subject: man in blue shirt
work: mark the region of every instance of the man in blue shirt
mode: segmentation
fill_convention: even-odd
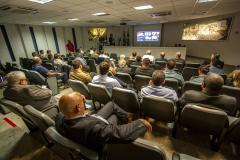
[[[152,75],[152,79],[150,81],[148,86],[141,89],[141,95],[142,97],[149,96],[159,96],[159,97],[168,99],[174,101],[172,102],[176,102],[178,101],[178,97],[175,91],[169,88],[163,86],[163,85],[165,82],[165,76],[164,72],[160,70],[155,70]]]
[[[38,72],[45,77],[49,77],[56,76],[57,78],[61,78],[64,84],[67,85],[68,78],[66,73],[62,73],[56,72],[52,70],[48,70],[48,69],[41,65],[42,64],[42,60],[38,57],[34,57],[33,60],[35,65],[33,66],[33,70],[34,70]]]

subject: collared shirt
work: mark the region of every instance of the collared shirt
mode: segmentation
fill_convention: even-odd
[[[49,76],[48,75],[48,69],[43,66],[39,64],[37,64],[33,66],[33,70],[34,70],[38,72],[45,77]]]
[[[94,76],[92,82],[93,83],[97,84],[101,84],[105,85],[108,89],[110,89],[114,87],[122,87],[118,81],[117,80],[106,75],[96,75],[98,76]]]
[[[71,70],[71,71],[69,75],[69,78],[73,80],[78,80],[84,82],[86,84],[90,82],[91,82],[92,79],[89,73],[84,72],[80,69],[75,69]]]
[[[154,63],[155,59],[153,55],[143,55],[142,60],[146,58],[150,59],[151,62]]]
[[[224,75],[224,71],[223,70],[213,66],[212,66],[210,67],[209,68],[209,72],[215,73],[220,75]]]
[[[179,74],[176,72],[176,71],[167,69],[164,71],[166,79],[175,80],[177,80],[180,86],[182,86],[184,82],[183,76]]]
[[[206,75],[197,75],[199,76],[195,76],[191,77],[190,82],[192,82],[202,84],[203,81]]]
[[[155,96],[159,96],[159,97],[168,99],[174,101],[172,102],[176,102],[178,101],[178,97],[175,91],[171,89],[161,86],[154,86],[150,85],[141,89],[141,95],[142,97],[154,95]]]

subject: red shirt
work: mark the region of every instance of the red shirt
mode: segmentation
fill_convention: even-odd
[[[68,43],[67,43],[66,47],[69,52],[74,52],[74,45],[70,42]]]

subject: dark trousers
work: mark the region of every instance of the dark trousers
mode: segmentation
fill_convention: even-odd
[[[97,115],[100,116],[105,119],[109,121],[108,122],[112,124],[116,124],[116,125],[120,123],[124,123],[123,124],[128,122],[128,119],[129,113],[120,108],[119,106],[112,102],[108,102],[103,108],[98,111]]]
[[[57,79],[61,79],[65,85],[66,83],[67,85],[68,79],[68,77],[66,71],[65,73],[64,71],[62,76],[57,76]]]

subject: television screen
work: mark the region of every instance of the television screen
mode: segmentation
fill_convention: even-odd
[[[156,42],[160,41],[159,35],[160,33],[160,31],[138,31],[137,34],[137,41],[140,42]]]
[[[184,24],[184,28],[182,38],[182,40],[214,40],[212,41],[221,40],[227,40],[231,25],[232,18],[226,18],[224,19],[212,22],[204,23],[194,23]]]

